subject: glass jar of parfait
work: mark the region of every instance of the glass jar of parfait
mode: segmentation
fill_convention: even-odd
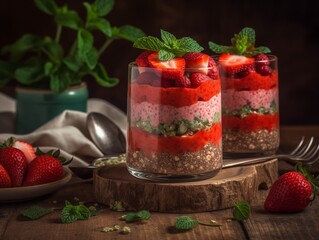
[[[278,89],[278,76],[277,57],[273,55],[259,54],[254,57],[250,57],[227,54],[222,54],[219,58],[219,62],[221,71],[222,87],[222,111],[223,133],[223,150],[226,157],[242,157],[269,155],[274,154],[278,149],[280,140],[279,133],[279,112]],[[229,72],[236,65],[244,65],[241,71],[234,73]]]
[[[191,181],[209,178],[215,175],[222,168],[222,138],[221,115],[221,85],[217,66],[212,57],[199,52],[189,52],[180,57],[175,57],[169,60],[160,60],[158,51],[144,51],[133,63],[129,64],[128,93],[128,109],[127,166],[130,173],[139,178],[155,181],[166,182],[174,182]]]

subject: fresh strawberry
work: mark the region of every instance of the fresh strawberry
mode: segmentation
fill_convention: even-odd
[[[254,66],[254,58],[251,58],[239,55],[233,55],[228,53],[224,53],[219,56],[219,61],[222,66],[224,71],[229,75],[233,75],[237,73],[241,72],[247,69],[255,67]]]
[[[153,53],[155,52],[152,51],[145,51],[141,53],[136,59],[136,64],[140,67],[149,67],[148,56]]]
[[[265,209],[271,212],[297,212],[302,210],[307,207],[311,200],[312,195],[313,191],[311,183],[307,180],[305,176],[300,173],[296,172],[287,172],[281,176],[276,180],[271,188],[269,193],[264,204]]]
[[[13,145],[12,145],[13,147],[21,150],[24,154],[29,164],[36,156],[34,149],[29,143],[21,141],[15,141]]]
[[[255,56],[255,64],[256,72],[263,76],[267,76],[271,74],[272,72],[272,70],[270,66],[268,65],[270,64],[268,56],[264,54],[259,54]]]
[[[61,162],[56,158],[52,156],[48,155],[42,155],[37,157],[28,165],[28,170],[23,186],[30,186],[34,185],[43,184],[59,180],[63,177],[63,167]]]
[[[16,148],[12,147],[5,147],[1,149],[0,150],[0,164],[5,168],[9,175],[11,179],[13,187],[17,187],[21,186],[26,172],[27,170],[27,161],[25,156],[23,152],[20,150]]]
[[[206,54],[197,52],[189,52],[183,55],[184,60],[185,59],[187,71],[190,72],[194,72],[194,69],[191,68],[196,68],[196,72],[199,72],[205,74],[209,73],[207,68],[209,64],[210,56]],[[204,68],[202,69],[197,69],[199,68]]]
[[[10,177],[8,173],[4,167],[0,164],[0,188],[7,188],[11,187],[12,184],[11,181]]]
[[[176,57],[177,58],[170,59],[172,60],[163,61],[158,58],[158,53],[157,52],[150,54],[148,57],[148,61],[151,67],[155,68],[161,76],[163,78],[172,79],[176,79],[183,76],[184,75],[185,67],[185,59]]]
[[[191,86],[192,88],[196,88],[198,87],[204,82],[208,80],[213,80],[210,77],[204,74],[200,73],[194,73],[190,75]]]
[[[191,83],[190,79],[186,76],[183,76],[175,80],[174,86],[176,87],[185,88],[189,88],[191,87]]]
[[[208,71],[207,75],[211,78],[215,80],[219,78],[219,68],[218,68],[216,63],[213,58],[209,57],[209,61],[208,66],[210,69]]]

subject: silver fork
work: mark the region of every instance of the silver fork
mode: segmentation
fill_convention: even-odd
[[[314,163],[319,160],[319,143],[314,143],[314,137],[312,137],[308,140],[306,140],[304,136],[302,138],[298,145],[294,150],[287,154],[276,154],[268,156],[250,158],[230,159],[225,159],[222,168],[227,168],[236,166],[253,164],[258,163],[265,162],[265,161],[277,158],[278,160],[282,160],[291,163],[295,163],[300,162],[307,165],[310,165]]]

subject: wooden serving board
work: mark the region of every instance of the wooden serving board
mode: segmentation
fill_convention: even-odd
[[[97,202],[110,205],[119,200],[127,211],[137,211],[143,209],[156,212],[163,212],[186,213],[210,211],[232,207],[235,201],[244,199],[251,203],[256,198],[260,189],[268,189],[278,177],[278,163],[276,159],[273,160],[254,165],[235,167],[221,170],[215,177],[200,181],[177,183],[161,183],[142,180],[134,177],[128,172],[125,164],[102,167],[94,171],[93,186],[94,194]]]

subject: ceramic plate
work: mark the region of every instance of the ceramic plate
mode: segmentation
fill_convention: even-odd
[[[57,181],[45,184],[38,185],[25,187],[5,188],[0,188],[0,202],[12,202],[28,200],[48,194],[57,190],[69,182],[72,176],[72,172],[67,168],[64,168],[64,177],[61,179]]]

